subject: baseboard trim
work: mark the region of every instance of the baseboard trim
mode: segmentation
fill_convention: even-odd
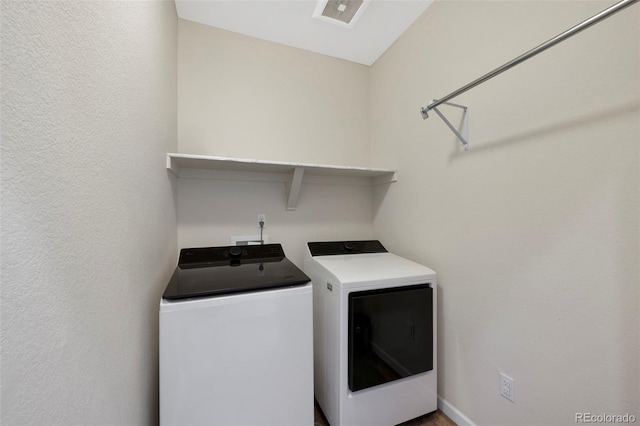
[[[445,414],[454,422],[459,426],[476,426],[476,424],[459,410],[454,406],[443,398],[439,396],[437,398],[437,404],[438,408]]]

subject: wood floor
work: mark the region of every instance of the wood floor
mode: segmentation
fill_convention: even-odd
[[[399,426],[458,426],[452,420],[439,410],[436,411],[436,412],[419,417],[400,424]],[[317,403],[315,401],[314,416],[314,426],[330,426]]]

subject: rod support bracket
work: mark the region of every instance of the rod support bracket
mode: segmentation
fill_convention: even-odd
[[[428,118],[428,112],[431,108],[444,122],[455,135],[462,144],[465,151],[469,151],[469,139],[468,135],[469,115],[469,111],[467,106],[446,102],[442,102],[438,105],[447,105],[462,109],[463,110],[462,125],[462,133],[459,132],[451,123],[439,110],[437,106],[430,106],[438,100],[432,99],[429,103],[421,108],[421,112],[423,119]]]
[[[422,118],[426,120],[428,117],[429,119],[428,108],[427,106],[424,106],[420,108],[420,113],[421,111]]]

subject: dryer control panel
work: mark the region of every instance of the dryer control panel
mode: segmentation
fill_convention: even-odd
[[[355,254],[378,253],[383,253],[387,252],[384,246],[377,240],[365,240],[361,241],[343,241],[321,242],[307,242],[311,256],[325,256],[336,255]]]

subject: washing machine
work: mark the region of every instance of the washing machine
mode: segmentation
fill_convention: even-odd
[[[437,410],[437,374],[436,273],[430,268],[388,252],[378,240],[356,241],[308,242],[308,255],[304,263],[304,272],[311,277],[313,284],[314,344],[314,388],[315,397],[331,426],[378,425],[394,425]]]
[[[309,278],[286,257],[280,243],[267,245],[196,248],[182,249],[177,267],[162,297],[159,309],[160,425],[312,425],[314,421],[313,385],[312,288]]]

